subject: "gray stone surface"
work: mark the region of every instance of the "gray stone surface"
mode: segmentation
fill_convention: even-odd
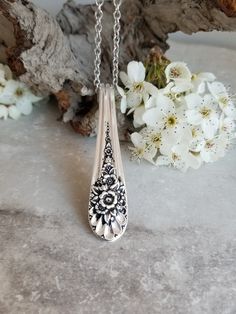
[[[37,108],[30,117],[25,117],[18,121],[1,122],[0,142],[0,314],[68,314],[119,313],[202,314],[236,314],[236,161],[235,150],[230,151],[225,158],[213,164],[209,164],[196,171],[190,171],[186,174],[167,168],[158,169],[144,162],[139,165],[130,161],[127,145],[122,144],[122,150],[129,194],[129,224],[126,234],[120,241],[111,244],[100,241],[90,232],[87,221],[87,206],[89,186],[92,169],[95,139],[82,138],[56,120],[57,111],[54,104]],[[231,83],[232,89],[236,90],[235,68],[236,64],[235,51],[211,47],[173,45],[169,55],[176,60],[186,60],[193,69],[214,71],[223,80]]]

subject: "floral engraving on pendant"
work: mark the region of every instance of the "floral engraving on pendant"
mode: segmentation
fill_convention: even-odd
[[[94,232],[99,236],[109,241],[115,240],[117,237],[121,236],[125,229],[127,224],[127,199],[125,186],[120,177],[117,176],[114,160],[112,145],[110,135],[109,123],[107,123],[106,130],[105,144],[103,162],[101,173],[100,177],[96,181],[91,187],[89,207],[89,218],[90,224]]]

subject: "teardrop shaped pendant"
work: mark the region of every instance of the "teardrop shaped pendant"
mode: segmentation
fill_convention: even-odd
[[[108,241],[114,241],[121,237],[125,231],[128,221],[128,214],[127,193],[126,189],[118,135],[116,113],[114,91],[113,87],[110,85],[103,85],[103,83],[99,89],[98,98],[99,96],[99,113],[97,139],[95,160],[91,184],[89,203],[89,223],[94,233],[101,238]]]

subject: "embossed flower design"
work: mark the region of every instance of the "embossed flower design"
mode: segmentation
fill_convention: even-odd
[[[106,174],[98,181],[96,183],[92,192],[91,199],[91,203],[94,204],[94,213],[105,216],[103,218],[105,222],[109,223],[110,216],[116,216],[118,211],[121,207],[125,205],[124,200],[125,199],[122,194],[123,192],[119,182],[115,174],[110,175]]]
[[[103,180],[103,184],[104,184],[112,188],[116,187],[115,186],[118,182],[117,177],[113,174],[109,175],[109,174],[105,175],[104,174]]]
[[[90,224],[95,233],[100,236],[105,238],[107,240],[111,241],[122,234],[127,224],[127,203],[125,186],[121,178],[117,175],[113,155],[113,151],[109,131],[109,124],[107,130],[102,170],[100,176],[93,185],[91,189],[89,211],[89,216]]]
[[[103,170],[101,176],[95,183],[92,190],[91,189],[90,202],[91,206],[89,210],[91,224],[96,232],[98,234],[103,235],[106,239],[111,240],[122,232],[123,228],[126,224],[127,220],[127,204],[125,190],[124,185],[121,180],[117,176],[113,167],[110,163],[104,164]]]
[[[105,211],[106,212],[111,211],[109,210],[114,209],[118,201],[116,193],[114,191],[108,190],[109,191],[105,191],[100,195],[100,199],[99,203],[104,207]]]
[[[112,156],[112,151],[111,147],[107,147],[105,150],[106,155],[108,156]]]

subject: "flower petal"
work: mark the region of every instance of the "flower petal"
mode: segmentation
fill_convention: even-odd
[[[146,109],[150,109],[151,108],[156,107],[156,97],[152,96],[144,103]]]
[[[117,90],[121,97],[125,97],[125,93],[124,89],[119,86],[117,86]]]
[[[175,112],[175,105],[173,101],[168,97],[164,95],[160,94],[158,94],[158,96],[156,98],[156,106],[159,110],[160,111],[165,115],[174,114]]]
[[[143,158],[148,161],[152,163],[154,163],[153,159],[155,156],[157,152],[157,149],[153,146],[148,146],[150,147],[146,147],[144,153]]]
[[[25,97],[24,98],[19,100],[16,102],[16,106],[21,113],[25,115],[29,115],[32,111],[33,107],[31,101]]]
[[[3,88],[3,90],[0,94],[0,103],[3,104],[7,105],[11,105],[15,103],[15,97],[11,94],[7,94],[4,90]]]
[[[145,107],[144,106],[140,106],[138,107],[134,110],[133,123],[135,128],[137,128],[141,126],[145,123],[143,119],[143,115],[145,111]]]
[[[214,74],[210,72],[201,72],[197,74],[197,78],[203,81],[205,81],[210,82],[215,80],[216,78]]]
[[[135,132],[131,134],[131,140],[135,147],[140,148],[138,147],[143,147],[145,144],[145,142],[143,138],[138,132]]]
[[[125,72],[120,72],[120,78],[122,82],[125,87],[130,88],[132,86],[132,82],[130,80],[128,76]]]
[[[152,108],[147,110],[146,110],[143,115],[143,121],[149,126],[153,127],[162,128],[164,126],[163,115],[159,109],[160,108]]]
[[[122,96],[120,105],[121,113],[125,114],[123,113],[126,113],[127,107],[127,102],[126,97],[123,97]]]
[[[219,119],[217,117],[213,117],[209,120],[203,119],[201,124],[203,132],[204,132],[206,138],[209,139],[213,138],[216,133],[217,130],[219,126]]]
[[[16,120],[20,117],[21,113],[17,107],[13,105],[11,105],[8,110],[9,114],[9,115],[12,119]]]
[[[169,132],[165,130],[162,133],[162,140],[160,146],[160,153],[164,155],[169,155],[172,151],[173,146],[175,146],[178,142],[178,137],[177,133],[171,132]]]
[[[117,86],[117,90],[118,92],[121,96],[121,98],[120,109],[123,114],[126,113],[127,107],[127,101],[125,92],[121,87]]]
[[[178,144],[173,146],[172,151],[178,155],[183,157],[185,158],[189,150],[187,145],[182,143],[180,143]]]
[[[217,108],[217,104],[214,98],[211,94],[207,93],[209,94],[205,94],[203,97],[202,106],[206,106],[211,108],[212,109],[216,110]]]
[[[227,94],[227,91],[223,83],[216,81],[217,82],[207,83],[207,85],[209,90],[212,95],[217,98],[219,96],[217,95],[223,94]]]
[[[200,155],[198,156],[193,155],[191,152],[189,152],[186,158],[186,162],[188,165],[190,167],[194,169],[199,169],[200,165],[201,167],[202,161],[200,157]]]
[[[201,115],[198,111],[194,110],[186,110],[185,114],[186,114],[187,121],[191,124],[195,125],[199,125],[200,124],[202,120],[202,116]]]
[[[22,89],[25,88],[25,84],[12,80],[8,80],[10,81],[7,81],[5,86],[1,94],[0,95],[0,103],[4,104],[9,105],[15,104],[18,98],[17,97],[16,92],[18,88]]]
[[[0,105],[0,118],[4,118],[2,119],[6,120],[8,116],[8,108],[6,106],[2,105]]]
[[[192,83],[186,80],[180,79],[175,81],[175,85],[172,88],[172,92],[177,93],[182,93],[188,91],[193,87]]]
[[[220,120],[220,131],[223,133],[230,134],[234,132],[235,128],[236,125],[234,120],[228,117],[224,118],[223,115]]]
[[[211,162],[212,161],[211,158],[211,153],[207,151],[203,150],[201,152],[200,150],[200,155],[203,161],[207,163]]]
[[[32,103],[36,103],[43,99],[43,97],[35,95],[36,94],[33,94],[31,90],[27,87],[25,91],[25,98],[26,96],[28,100]]]
[[[206,88],[206,83],[205,82],[201,82],[198,86],[197,89],[197,93],[202,94],[205,92]]]
[[[186,102],[189,109],[194,109],[198,108],[202,101],[203,100],[201,96],[195,93],[192,93],[186,96],[185,97]]]
[[[145,88],[145,89],[149,94],[153,96],[158,95],[158,88],[149,82],[145,82],[143,83]]]
[[[234,104],[232,103],[234,102],[228,102],[230,103],[226,106],[222,106],[220,105],[221,108],[225,114],[227,116],[234,120],[236,120],[236,108]]]
[[[129,91],[127,94],[126,98],[127,102],[127,106],[128,108],[132,108],[138,106],[139,106],[142,101],[142,95],[141,93]]]
[[[146,70],[142,62],[132,61],[128,63],[127,69],[127,73],[130,80],[133,83],[143,82],[145,78],[145,76]]]
[[[171,161],[169,157],[167,156],[162,156],[162,155],[158,157],[156,161],[156,165],[161,166],[166,166],[170,165]]]

